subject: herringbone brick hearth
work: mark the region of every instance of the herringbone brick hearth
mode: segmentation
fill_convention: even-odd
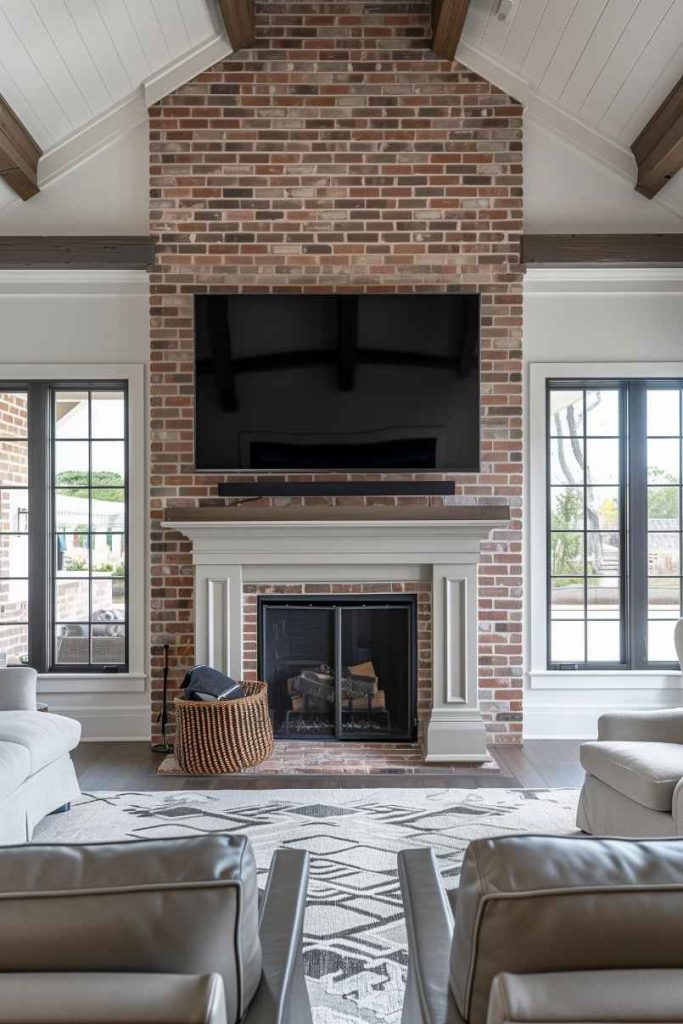
[[[498,765],[493,759],[480,765],[468,763],[445,765],[426,764],[419,746],[414,744],[355,742],[351,743],[277,740],[272,757],[258,766],[245,770],[241,775],[267,774],[288,775],[338,775],[349,774],[372,775],[400,774],[411,775],[471,775],[481,772],[490,773],[501,772]],[[174,757],[168,757],[160,766],[159,775],[188,775],[176,764]]]

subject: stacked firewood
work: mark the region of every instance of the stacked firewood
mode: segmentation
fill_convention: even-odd
[[[296,676],[288,678],[288,690],[293,711],[306,711],[317,712],[328,711],[335,698],[335,680],[334,673],[330,666],[323,665],[314,670],[305,670]],[[385,692],[379,688],[379,682],[372,661],[367,661],[362,663],[344,667],[341,683],[342,706],[346,710],[384,710],[386,706]]]

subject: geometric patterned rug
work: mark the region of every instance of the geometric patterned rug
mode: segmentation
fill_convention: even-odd
[[[280,846],[307,849],[312,858],[304,937],[304,959],[315,1024],[399,1024],[407,965],[407,946],[395,858],[400,849],[428,846],[434,847],[447,889],[457,888],[462,857],[470,839],[522,832],[574,834],[577,790],[435,789],[386,788],[246,791],[104,792],[84,794],[69,813],[48,817],[35,829],[35,842],[84,842],[182,836],[220,832],[248,835],[254,850],[262,886],[273,851]]]

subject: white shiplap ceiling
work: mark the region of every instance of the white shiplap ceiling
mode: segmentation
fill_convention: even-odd
[[[135,92],[144,81],[218,32],[206,0],[0,0],[0,91],[45,151]]]
[[[142,120],[148,104],[220,59],[230,51],[215,4],[209,0],[0,0],[0,92],[45,153],[38,170],[41,187]],[[18,200],[12,191],[0,181],[0,211]]]
[[[216,0],[0,0],[0,91],[45,152],[38,170],[42,187],[144,119],[146,106],[229,53]],[[504,21],[496,16],[500,0],[472,0],[457,58],[526,104],[527,114],[634,182],[636,169],[629,145],[683,72],[683,0],[514,0],[512,12]],[[680,175],[653,200],[683,218],[683,183]],[[16,202],[14,194],[0,181],[0,209]]]
[[[461,61],[525,103],[528,114],[634,181],[636,167],[629,146],[683,73],[683,0],[514,0],[511,14],[503,21],[497,15],[500,0],[472,0],[458,54]],[[683,215],[680,191],[671,184],[656,199]]]

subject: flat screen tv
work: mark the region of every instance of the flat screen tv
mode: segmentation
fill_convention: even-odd
[[[381,472],[478,471],[480,462],[479,295],[441,294],[267,294],[199,295],[195,297],[195,410],[196,466],[199,471],[243,472]]]

